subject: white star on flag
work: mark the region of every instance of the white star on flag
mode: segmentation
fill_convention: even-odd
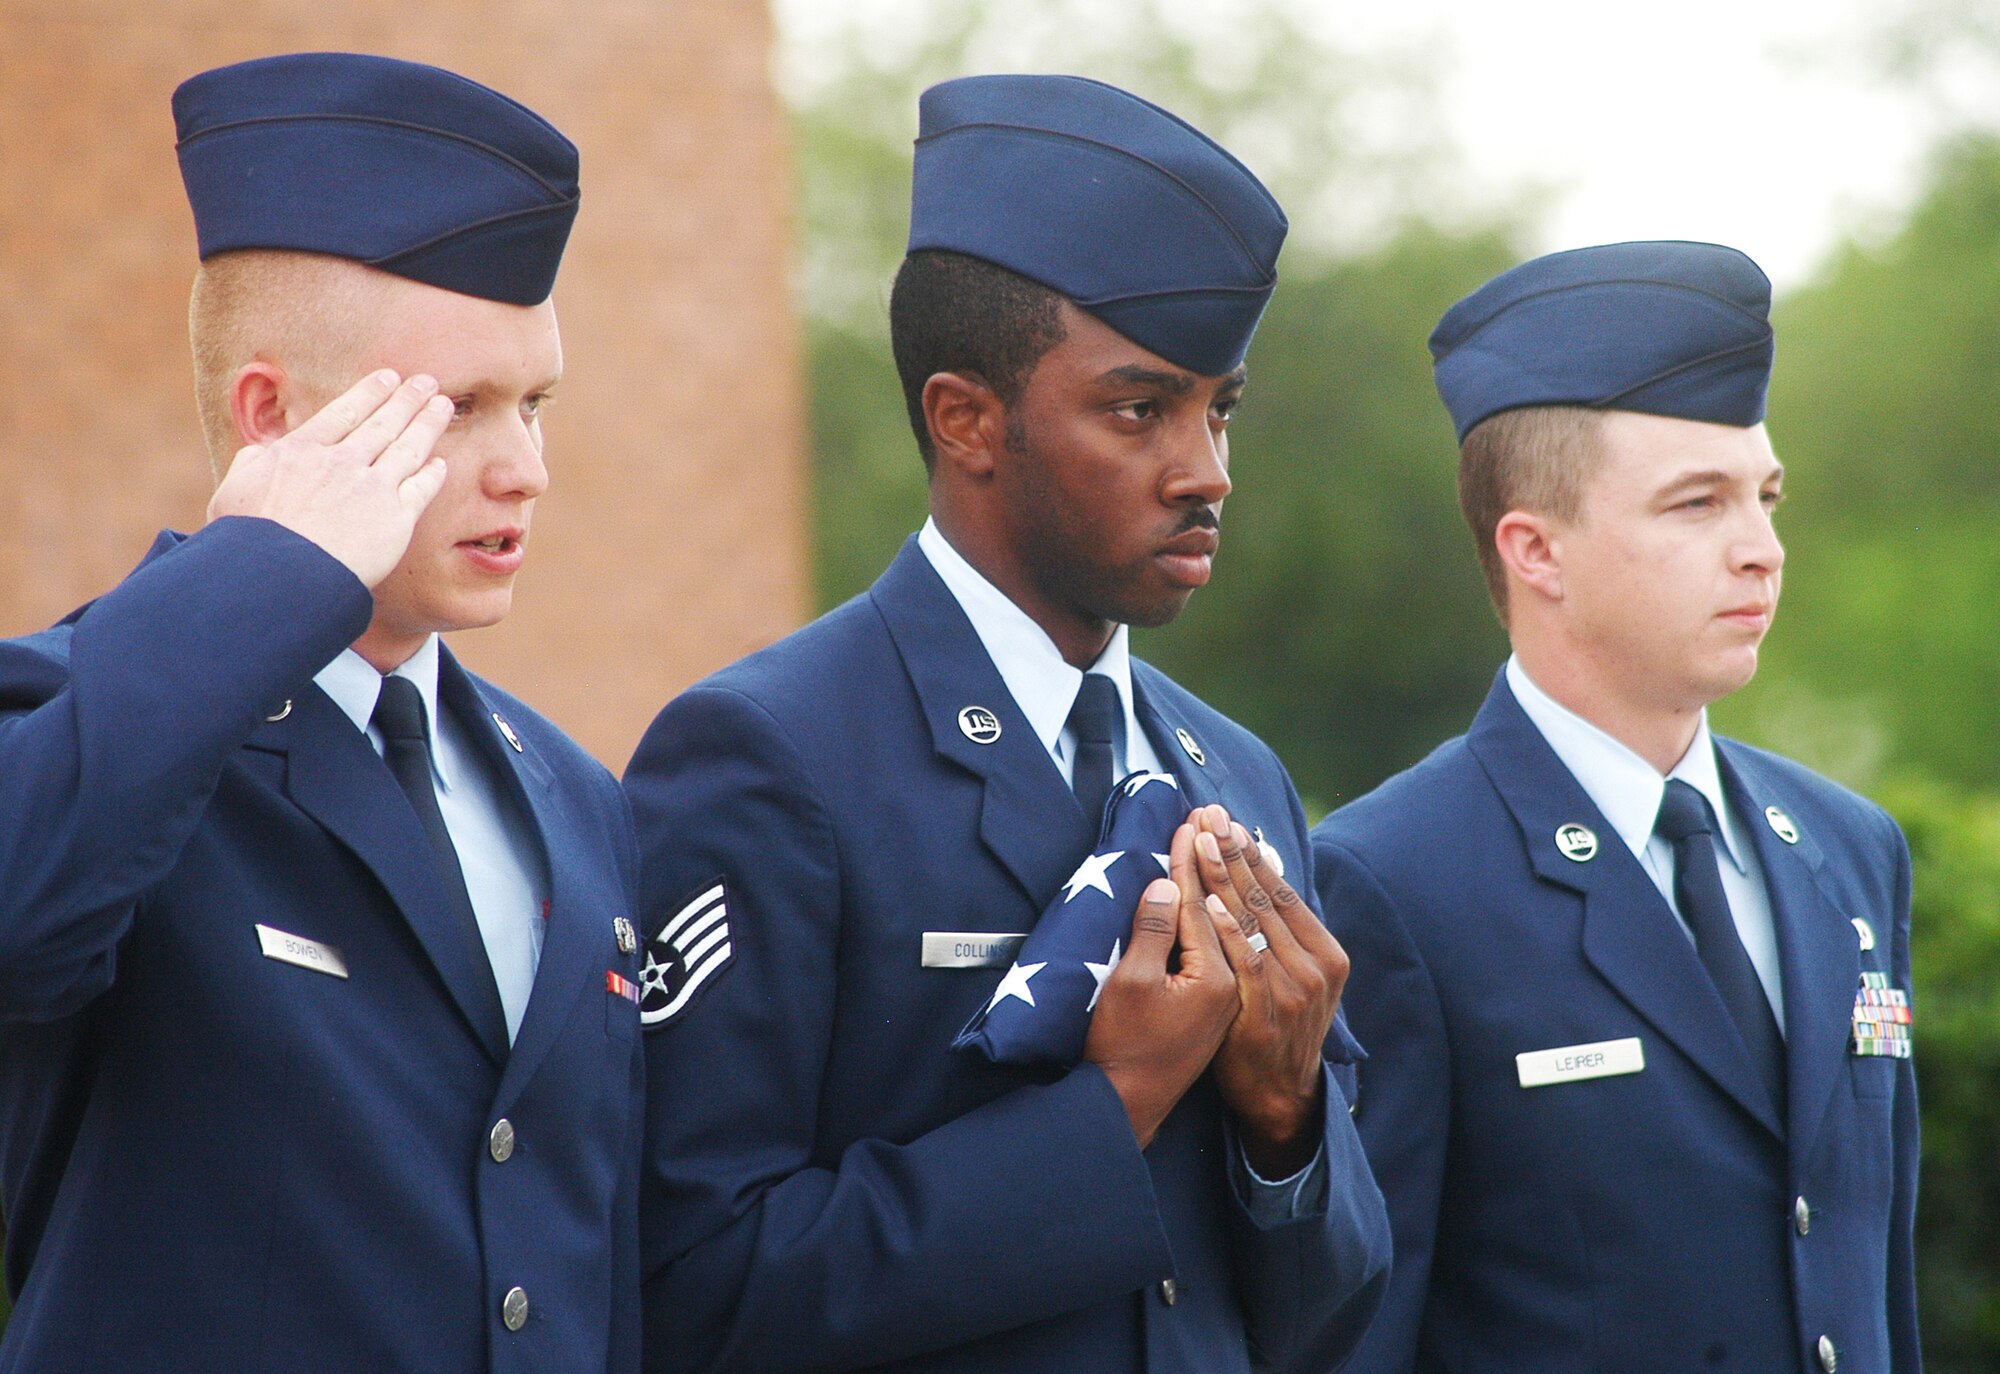
[[[1085,1010],[1093,1012],[1102,993],[1106,980],[1121,958],[1122,939],[1114,941],[1114,946],[1106,962],[1100,964],[1085,960],[1085,966],[1090,972],[1095,981],[1096,985]]]
[[[1107,874],[1110,867],[1123,856],[1124,851],[1112,851],[1086,857],[1073,875],[1065,884],[1065,904],[1087,888],[1096,888],[1108,898],[1114,896]]]
[[[988,1006],[989,1011],[1007,997],[1015,997],[1032,1007],[1036,1004],[1028,981],[1045,966],[1046,962],[1026,965],[1017,963],[1011,967],[1001,982]]]
[[[1125,796],[1132,796],[1151,783],[1162,782],[1177,788],[1179,783],[1171,774],[1162,772],[1147,772],[1134,775],[1123,784]]]
[[[1158,862],[1163,873],[1168,876],[1172,876],[1171,863],[1168,854],[1154,853],[1150,856]]]

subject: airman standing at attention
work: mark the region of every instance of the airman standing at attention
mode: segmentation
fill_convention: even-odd
[[[1587,248],[1540,258],[1499,276],[1450,309],[1431,338],[1438,387],[1461,438],[1461,502],[1513,651],[1467,735],[1328,818],[1313,833],[1321,902],[1354,963],[1346,1006],[1372,1056],[1361,1070],[1357,1121],[1390,1207],[1397,1261],[1381,1316],[1346,1369],[1369,1374],[1457,1370],[1914,1374],[1919,1367],[1912,1252],[1918,1133],[1910,1034],[1909,858],[1900,830],[1880,808],[1786,759],[1709,733],[1706,707],[1749,681],[1778,602],[1784,553],[1771,520],[1785,477],[1762,423],[1773,350],[1769,281],[1743,253],[1706,243],[1649,242]]]
[[[931,517],[867,594],[696,686],[661,712],[625,774],[642,838],[649,1116],[645,1205],[647,1366],[662,1370],[1130,1371],[1328,1370],[1372,1312],[1388,1259],[1382,1207],[1324,1052],[1335,1023],[1346,959],[1280,871],[1311,892],[1304,815],[1270,749],[1128,652],[1127,625],[1165,625],[1209,577],[1228,480],[1226,431],[1286,224],[1271,196],[1228,152],[1163,110],[1104,84],[1067,77],[989,76],[945,82],[922,97],[910,244],[890,301],[892,342],[929,483]],[[1000,1063],[952,1046],[981,1009],[1053,1011],[1057,987],[1090,988],[1080,1060]],[[1119,892],[1131,874],[1133,901],[1079,958],[1015,957],[1087,887]],[[1184,795],[1156,844],[1093,851],[1116,779]]]

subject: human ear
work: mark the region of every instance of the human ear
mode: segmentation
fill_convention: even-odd
[[[1495,548],[1510,583],[1552,601],[1561,601],[1565,593],[1562,546],[1558,527],[1542,515],[1516,510],[1506,513],[1496,524],[1494,534]]]
[[[259,361],[244,365],[231,381],[228,400],[233,423],[240,445],[267,445],[286,435],[294,427],[289,411],[289,379],[283,369],[271,363]]]
[[[927,379],[922,396],[923,411],[938,464],[948,465],[974,478],[990,477],[1005,442],[1006,418],[1004,403],[986,383],[974,375],[940,372]]]

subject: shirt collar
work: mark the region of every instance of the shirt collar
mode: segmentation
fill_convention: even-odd
[[[1066,662],[1047,632],[964,558],[928,517],[918,536],[918,544],[966,614],[1013,699],[1046,749],[1054,754],[1081,685],[1083,673]],[[1128,741],[1140,738],[1132,695],[1128,627],[1120,624],[1090,670],[1108,676],[1117,688],[1126,719]]]
[[[350,647],[315,675],[314,681],[361,731],[366,733],[379,696],[384,676]],[[453,772],[440,738],[437,699],[439,656],[439,637],[432,633],[409,659],[390,674],[408,679],[417,686],[423,705],[427,728],[432,744],[431,754],[438,781],[447,794],[452,790]]]
[[[1505,679],[1524,712],[1634,855],[1642,855],[1651,838],[1668,778],[1679,778],[1703,794],[1719,820],[1724,849],[1738,872],[1747,872],[1738,828],[1724,794],[1705,710],[1701,713],[1694,738],[1680,760],[1666,777],[1629,747],[1551,698],[1532,681],[1515,656],[1508,659]]]

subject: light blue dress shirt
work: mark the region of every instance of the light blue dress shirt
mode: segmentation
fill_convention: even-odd
[[[434,634],[393,674],[411,680],[420,692],[432,742],[433,781],[443,819],[451,837],[499,991],[510,1045],[517,1033],[532,990],[544,938],[549,889],[540,843],[532,821],[507,801],[454,718],[437,710],[439,640]],[[383,739],[369,726],[384,677],[350,648],[317,674],[314,681],[365,734],[379,756],[384,752]],[[412,831],[413,843],[421,840],[421,832]]]
[[[1652,833],[1668,779],[1678,777],[1702,793],[1719,819],[1722,843],[1718,848],[1720,877],[1738,933],[1773,1011],[1781,1034],[1785,1031],[1782,978],[1770,899],[1758,859],[1724,794],[1705,709],[1689,747],[1668,775],[1662,776],[1655,767],[1617,739],[1547,696],[1512,656],[1505,668],[1508,685],[1524,712],[1650,876],[1692,943],[1693,936],[1679,912],[1675,896],[1675,860],[1672,846]]]
[[[1065,725],[1085,672],[1069,665],[1047,632],[957,552],[929,518],[918,534],[919,546],[967,616],[1013,698],[1067,782],[1073,781],[1075,738]],[[1255,1221],[1266,1226],[1314,1213],[1325,1204],[1326,1176],[1323,1145],[1305,1169],[1276,1183],[1259,1177],[1238,1149],[1235,1160],[1244,1199]],[[1108,676],[1117,688],[1125,720],[1125,758],[1113,760],[1113,778],[1135,771],[1167,772],[1135,714],[1131,681],[1128,626],[1118,625],[1106,647],[1087,670]]]

